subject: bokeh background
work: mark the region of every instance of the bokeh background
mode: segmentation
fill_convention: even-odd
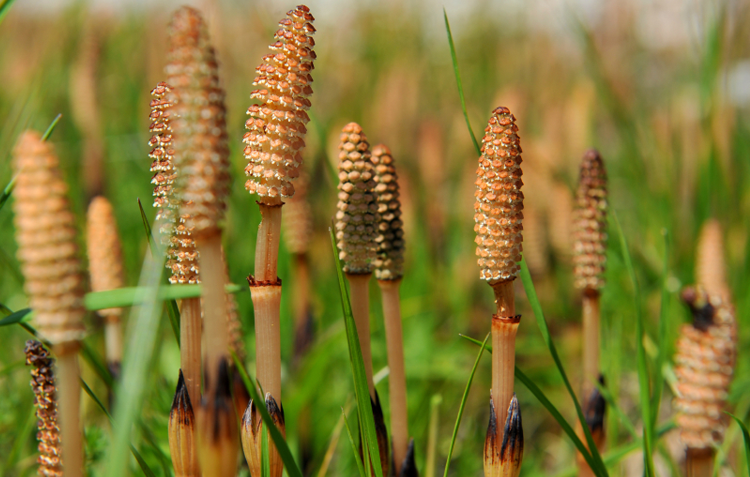
[[[482,339],[489,330],[493,293],[479,278],[474,256],[473,209],[476,156],[462,112],[442,13],[450,19],[470,122],[479,138],[493,108],[506,105],[515,114],[524,151],[524,250],[554,338],[574,385],[580,382],[580,301],[572,284],[571,214],[580,158],[587,147],[599,148],[609,173],[612,212],[616,213],[633,256],[647,324],[645,344],[652,368],[659,344],[655,341],[663,285],[668,291],[665,313],[670,357],[678,326],[690,318],[677,296],[681,287],[694,281],[695,244],[702,223],[716,217],[723,228],[729,281],[738,311],[740,352],[729,408],[743,420],[750,414],[750,372],[743,349],[750,339],[748,314],[750,185],[750,3],[739,0],[714,1],[640,0],[376,1],[312,0],[307,4],[316,18],[316,54],[311,115],[305,158],[314,226],[310,256],[313,279],[314,341],[305,356],[294,356],[292,320],[295,279],[289,253],[282,244],[279,272],[285,284],[282,312],[286,423],[289,440],[307,475],[317,475],[329,448],[334,450],[326,475],[356,474],[353,453],[340,428],[341,408],[353,405],[353,388],[328,228],[335,209],[337,144],[342,125],[359,121],[373,145],[381,142],[392,148],[399,172],[406,229],[407,261],[402,293],[410,420],[420,472],[429,477],[442,472],[459,403],[478,349],[458,334]],[[64,115],[50,139],[59,154],[81,228],[90,196],[101,192],[113,202],[123,240],[128,285],[136,285],[147,248],[137,198],[152,219],[148,122],[149,91],[164,78],[167,22],[179,2],[16,0],[0,25],[0,184],[9,182],[11,150],[22,129],[44,130],[58,113]],[[207,1],[192,4],[205,12],[226,90],[234,182],[224,238],[232,282],[242,285],[253,267],[255,235],[260,218],[253,198],[245,191],[241,137],[255,69],[266,52],[277,22],[294,3]],[[635,299],[623,262],[615,222],[611,220],[606,287],[602,299],[602,370],[627,422],[641,430],[635,352]],[[35,471],[35,422],[22,349],[28,334],[19,327],[0,328],[0,475],[32,475]],[[135,444],[157,475],[171,475],[165,426],[179,367],[178,349],[165,316]],[[536,399],[519,382],[517,390],[523,413],[526,447],[522,475],[568,476],[574,473],[574,447]],[[576,413],[541,337],[519,282],[517,303],[523,318],[518,337],[518,363],[572,423]],[[450,475],[481,475],[481,452],[488,417],[489,359],[485,356],[479,366],[456,443]],[[11,209],[0,210],[0,303],[15,311],[27,305],[15,252]],[[630,450],[609,467],[613,476],[642,474],[642,456],[621,415],[610,411],[607,417],[608,449]],[[111,432],[106,417],[84,396],[87,454],[93,475],[100,475]],[[719,457],[721,475],[747,475],[741,435],[733,423]],[[680,476],[682,449],[674,431],[664,435],[656,449],[659,476]],[[384,375],[385,345],[377,286],[372,286],[373,367]],[[237,294],[253,373],[253,315],[249,292]],[[668,381],[658,423],[671,422],[670,364],[650,372]],[[101,321],[92,313],[88,343],[102,351]],[[109,392],[90,369],[83,376],[101,397]],[[386,378],[377,386],[386,404]]]

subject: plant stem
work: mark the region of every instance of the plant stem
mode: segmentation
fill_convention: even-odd
[[[76,347],[62,347],[58,353],[56,379],[59,392],[59,402],[58,415],[61,434],[60,439],[62,447],[63,471],[64,477],[83,477],[83,455],[82,438],[80,424],[80,374]]]
[[[398,280],[378,280],[382,296],[387,348],[388,364],[390,369],[389,380],[391,419],[391,430],[393,459],[397,474],[407,454],[409,443],[406,380],[405,374],[401,314],[399,291],[401,280]]]
[[[352,313],[356,326],[364,363],[370,397],[376,401],[373,377],[371,352],[370,335],[369,304],[369,283],[372,273],[357,274],[353,273],[345,273],[350,285]]]
[[[221,359],[228,359],[229,355],[227,320],[227,305],[226,294],[224,286],[227,280],[222,263],[221,237],[220,232],[208,235],[197,236],[196,241],[200,263],[205,330],[207,391],[213,392],[216,387],[215,382],[208,382],[217,379],[216,373]]]
[[[255,314],[257,378],[265,393],[270,393],[277,402],[281,402],[281,365],[279,324],[280,318],[279,314],[281,299],[281,284],[277,282],[272,284],[260,283],[250,279],[250,288]]]
[[[201,399],[201,307],[200,298],[188,298],[182,300],[180,314],[180,325],[181,347],[180,351],[181,361],[181,367],[190,401],[197,406]]]
[[[715,452],[711,449],[698,449],[688,448],[686,451],[686,477],[711,477],[713,474]]]
[[[514,389],[515,349],[515,339],[521,316],[515,316],[515,306],[513,284],[513,279],[492,284],[496,300],[496,313],[492,319],[492,341],[493,345],[492,364],[492,396],[498,420],[498,428],[500,432],[504,428],[507,411]]]
[[[255,279],[260,282],[275,282],[277,278],[277,266],[280,235],[282,204],[274,205],[270,205],[263,203],[259,203],[260,212],[262,217],[257,236],[255,258]]]
[[[294,323],[296,344],[301,345],[295,350],[295,354],[304,352],[306,347],[309,343],[310,336],[306,336],[308,324],[308,320],[310,316],[310,272],[309,268],[308,257],[306,253],[298,253],[293,255],[295,284],[294,291]]]
[[[583,295],[582,306],[583,338],[583,374],[582,397],[581,401],[585,406],[592,392],[595,388],[600,372],[599,368],[600,340],[600,293],[596,290],[590,289],[586,289]]]
[[[104,327],[105,335],[105,345],[106,361],[110,372],[116,380],[119,376],[119,373],[122,356],[122,333],[121,329],[120,314],[104,316],[105,323]]]

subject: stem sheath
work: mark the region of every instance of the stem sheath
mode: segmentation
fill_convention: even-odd
[[[200,403],[201,393],[201,307],[200,298],[196,298],[182,299],[180,312],[181,360],[181,366],[186,388],[192,404],[196,406]]]
[[[279,314],[281,299],[281,285],[278,281],[274,284],[258,283],[250,278],[250,288],[255,314],[257,378],[265,393],[269,393],[273,396],[277,403],[281,403],[281,362],[280,345]]]
[[[515,345],[515,339],[521,316],[515,314],[515,306],[513,280],[507,280],[492,285],[496,300],[496,313],[492,319],[492,340],[493,344],[492,365],[492,396],[498,419],[498,429],[502,429],[505,424],[504,419],[507,413],[508,407],[514,391]]]

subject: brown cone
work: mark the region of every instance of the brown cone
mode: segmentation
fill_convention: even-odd
[[[606,260],[606,244],[607,236],[606,232],[607,208],[607,177],[603,162],[598,152],[593,149],[585,153],[580,168],[580,177],[576,197],[574,216],[574,266],[575,286],[580,289],[600,290],[604,285],[604,275]]]

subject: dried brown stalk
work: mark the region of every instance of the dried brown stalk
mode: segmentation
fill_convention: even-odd
[[[53,372],[54,360],[40,341],[28,340],[25,347],[26,364],[33,366],[31,373],[31,386],[34,393],[34,404],[36,408],[37,425],[38,431],[37,435],[39,455],[37,459],[39,466],[37,474],[41,476],[56,477],[62,477],[63,473],[62,468],[60,432],[57,422],[58,417],[56,400],[57,396]]]
[[[58,388],[61,439],[66,466],[65,476],[83,475],[83,460],[79,408],[80,393],[77,351],[84,333],[83,280],[81,265],[77,257],[75,221],[66,195],[68,189],[60,174],[58,160],[49,144],[37,132],[27,131],[21,135],[14,149],[13,167],[17,177],[14,207],[18,255],[25,280],[24,288],[29,296],[30,306],[35,312],[35,325],[40,335],[51,343],[58,360],[56,384]]]
[[[176,192],[176,183],[177,173],[175,168],[172,123],[173,117],[173,102],[169,99],[172,89],[167,83],[161,82],[151,92],[153,98],[150,104],[150,130],[152,137],[149,143],[152,148],[149,156],[153,161],[150,170],[155,173],[151,180],[154,185],[154,205],[157,209],[156,219],[162,240],[168,246],[166,267],[172,271],[168,281],[173,284],[200,284],[200,275],[197,250],[191,229],[186,224],[187,216],[180,214],[181,201]],[[202,316],[200,298],[188,298],[181,301],[180,342],[181,369],[184,375],[187,390],[192,402],[200,403],[201,387],[201,350]]]
[[[520,189],[522,185],[521,148],[514,117],[506,107],[499,107],[494,110],[485,132],[476,180],[475,224],[478,264],[481,270],[480,277],[491,285],[494,291],[497,311],[492,320],[493,361],[492,368],[491,414],[484,451],[485,476],[515,475],[519,472],[523,448],[523,436],[521,426],[520,408],[514,394],[515,337],[520,318],[515,312],[513,284],[519,270],[522,247],[523,194]],[[495,411],[496,407],[500,417],[507,415],[504,425],[500,426]],[[504,434],[499,436],[501,426]]]
[[[87,219],[87,246],[92,292],[118,289],[124,286],[122,254],[122,248],[112,207],[108,200],[101,196],[96,196],[89,205]],[[118,377],[120,373],[120,365],[122,357],[122,333],[120,321],[123,312],[123,308],[112,308],[97,311],[105,323],[105,337],[106,359],[110,371],[114,377]]]
[[[675,359],[675,372],[678,382],[676,388],[678,392],[673,404],[677,414],[676,419],[681,439],[687,448],[687,475],[697,477],[712,476],[714,449],[723,442],[728,417],[723,413],[734,369],[736,358],[737,333],[734,307],[720,295],[713,295],[698,287],[689,287],[682,291],[682,298],[691,310],[694,318],[693,324],[681,326]]]
[[[169,418],[169,433],[168,433],[170,452],[176,477],[200,477],[201,475],[196,448],[195,416],[188,391],[184,379],[182,371],[180,371],[178,383]]]
[[[407,457],[413,458],[413,452],[409,454],[410,440],[408,429],[407,396],[399,290],[403,274],[404,246],[398,178],[390,150],[386,146],[378,145],[373,148],[372,155],[376,184],[375,191],[378,208],[377,237],[377,256],[374,263],[376,276],[381,291],[385,326],[388,361],[390,371],[389,378],[393,467],[399,476],[416,468],[413,460],[409,462]]]

